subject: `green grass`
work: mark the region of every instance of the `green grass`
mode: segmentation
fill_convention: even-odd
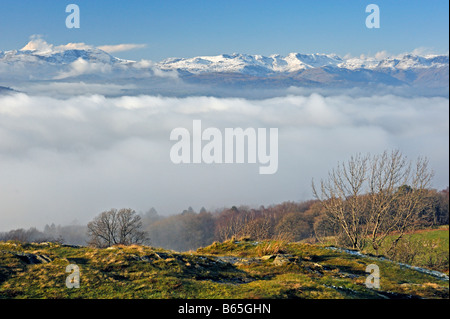
[[[410,269],[403,268],[394,263],[355,256],[314,245],[281,241],[266,241],[234,240],[216,243],[193,252],[181,253],[146,246],[116,247],[101,249],[86,247],[69,247],[57,244],[25,244],[0,242],[0,298],[86,298],[107,299],[111,298],[132,299],[164,299],[173,298],[180,299],[201,298],[205,299],[250,298],[324,298],[328,299],[401,297],[448,298],[448,282]],[[375,262],[381,270],[381,287],[378,291],[365,287],[366,266]],[[77,264],[80,269],[80,289],[70,289],[65,286],[66,273],[65,269],[68,264]],[[29,254],[51,258],[50,262],[30,264],[20,255]]]
[[[386,252],[395,235],[391,235],[387,237],[378,253],[384,254],[392,259],[419,267],[435,270],[449,274],[449,230],[448,226],[442,226],[435,229],[428,229],[418,230],[404,235],[397,247],[393,256],[387,255]],[[365,253],[375,253],[372,247],[367,247],[364,251]]]

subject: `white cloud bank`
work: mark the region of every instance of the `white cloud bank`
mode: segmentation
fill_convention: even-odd
[[[127,51],[139,49],[147,47],[146,46],[146,44],[120,44],[116,45],[108,45],[98,46],[97,48],[104,51],[109,53],[113,53]]]
[[[62,72],[53,78],[56,80],[63,79],[70,77],[75,77],[80,75],[93,74],[99,74],[111,73],[112,69],[111,65],[104,63],[94,63],[86,61],[82,58],[78,58],[78,59],[70,64],[70,70]]]
[[[449,117],[448,98],[436,97],[409,98],[390,95],[366,97],[336,96],[325,97],[317,94],[306,96],[288,96],[261,100],[203,97],[174,98],[151,96],[127,96],[108,98],[98,95],[63,98],[15,94],[0,96],[0,193],[1,231],[19,227],[42,226],[47,223],[68,223],[75,220],[85,223],[102,211],[114,207],[130,207],[139,211],[154,207],[161,213],[177,213],[189,206],[199,209],[202,205],[208,208],[245,204],[254,205],[277,203],[284,201],[311,199],[311,179],[321,179],[337,163],[358,152],[379,153],[386,149],[398,148],[412,160],[421,155],[427,156],[435,172],[434,187],[443,188],[449,184]],[[204,128],[216,127],[222,130],[227,127],[279,128],[279,171],[273,175],[259,175],[257,164],[203,164],[175,165],[170,161],[169,152],[174,142],[169,140],[171,130],[177,127],[184,127],[191,131],[193,119],[200,119]]]
[[[94,46],[83,43],[70,43],[62,45],[56,46],[47,42],[39,35],[34,35],[30,37],[30,41],[20,50],[23,51],[36,51],[42,53],[59,51],[70,50],[84,50],[96,48]],[[144,48],[148,45],[144,44],[117,44],[115,45],[105,45],[97,46],[97,48],[106,52],[110,53],[121,52],[139,49]]]

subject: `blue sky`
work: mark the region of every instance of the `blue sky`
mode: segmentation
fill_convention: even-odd
[[[291,52],[313,53],[317,52],[358,55],[375,53],[384,50],[395,55],[419,48],[436,53],[448,53],[449,2],[445,0],[422,1],[412,0],[383,1],[379,0],[366,1],[356,0],[293,1],[239,0],[216,1],[212,0],[166,1],[131,0],[127,1],[85,0],[56,1],[52,0],[0,0],[0,50],[18,49],[25,45],[31,35],[38,34],[51,44],[63,44],[74,42],[83,42],[90,45],[145,44],[143,48],[121,52],[115,55],[125,58],[159,60],[169,57],[188,57],[200,55],[213,55],[232,52],[269,55],[274,53],[287,54]],[[367,14],[364,7],[371,3],[378,4],[381,12],[381,29],[369,29],[364,25]],[[65,22],[67,15],[64,8],[71,3],[79,5],[81,13],[81,29],[66,29]]]

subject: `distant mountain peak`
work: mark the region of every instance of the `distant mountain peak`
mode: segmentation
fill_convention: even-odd
[[[429,56],[420,56],[412,54],[407,54],[396,57],[377,58],[371,57],[349,58],[343,58],[335,54],[314,53],[310,54],[292,52],[285,56],[278,54],[273,54],[269,56],[241,54],[236,53],[230,54],[223,54],[216,56],[202,56],[190,58],[172,58],[164,60],[157,64],[161,69],[168,70],[177,70],[186,71],[195,74],[207,72],[240,73],[254,73],[257,68],[261,74],[274,73],[290,73],[308,69],[328,67],[343,69],[367,69],[371,70],[378,69],[399,69],[403,70],[411,68],[424,68],[448,66],[448,56],[437,55]]]
[[[34,37],[20,50],[0,51],[0,76],[12,81],[78,79],[76,80],[97,81],[107,79],[111,81],[122,79],[138,80],[153,77],[181,78],[192,83],[227,85],[234,83],[238,85],[271,86],[335,86],[394,85],[413,85],[444,88],[448,86],[448,75],[449,55],[427,55],[423,56],[411,53],[395,56],[388,56],[384,53],[371,57],[364,56],[356,57],[341,57],[333,53],[306,53],[292,52],[286,55],[274,54],[267,56],[257,54],[233,53],[229,54],[225,53],[213,56],[199,56],[187,58],[169,58],[157,63],[145,60],[137,62],[120,59],[99,48],[81,43],[71,43],[55,46],[38,37]]]
[[[36,39],[32,39],[19,51],[27,51],[43,53],[49,53],[53,51],[53,45],[48,43],[44,40],[40,38],[34,38]]]

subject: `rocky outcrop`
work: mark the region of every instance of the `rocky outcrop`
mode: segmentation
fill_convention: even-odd
[[[37,264],[48,263],[52,261],[51,258],[46,255],[39,255],[30,253],[26,253],[18,252],[19,253],[15,253],[15,256],[19,258],[19,259],[27,264]]]

